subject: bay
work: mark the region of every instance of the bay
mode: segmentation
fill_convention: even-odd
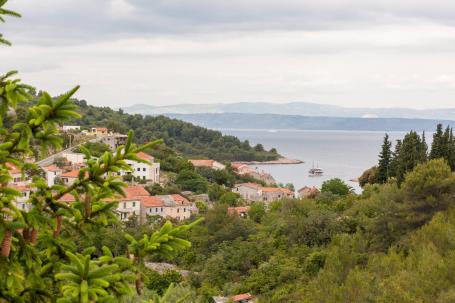
[[[304,164],[264,165],[254,165],[257,169],[271,173],[279,183],[293,183],[297,190],[304,186],[315,186],[319,188],[323,182],[332,178],[340,178],[353,187],[356,192],[361,192],[361,188],[357,183],[349,180],[357,178],[367,169],[376,164],[385,132],[355,131],[318,131],[296,130],[269,130],[247,129],[219,129],[222,133],[235,136],[242,140],[249,140],[252,145],[260,143],[267,149],[275,147],[279,153],[288,158],[303,160]],[[313,165],[321,167],[324,171],[324,175],[319,177],[308,177],[308,171]],[[389,132],[390,139],[394,142],[404,137],[405,132]]]

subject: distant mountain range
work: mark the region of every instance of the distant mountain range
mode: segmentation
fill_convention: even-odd
[[[338,117],[313,117],[294,115],[260,114],[218,113],[220,114],[205,113],[207,114],[166,114],[166,116],[188,122],[208,128],[217,129],[291,129],[314,130],[351,130],[374,131],[410,131],[410,130],[431,132],[435,130],[437,123],[441,123],[447,125],[455,126],[455,121],[445,120],[423,119],[385,118],[360,118]]]
[[[455,108],[417,110],[408,108],[352,108],[330,105],[300,102],[296,102],[283,104],[267,103],[245,102],[240,103],[218,104],[181,104],[166,106],[155,106],[143,104],[136,104],[122,109],[128,113],[136,113],[148,115],[175,114],[225,113],[258,114],[274,114],[325,117],[374,118],[397,118],[420,119],[449,120],[455,120]]]

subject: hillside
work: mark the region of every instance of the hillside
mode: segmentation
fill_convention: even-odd
[[[125,113],[121,110],[115,111],[107,107],[96,107],[88,104],[84,101],[75,101],[79,106],[83,118],[70,122],[86,128],[99,126],[106,127],[117,132],[124,133],[131,129],[135,131],[135,138],[140,144],[157,138],[161,138],[165,141],[166,145],[189,157],[201,157],[215,159],[220,161],[224,160],[233,161],[265,161],[278,159],[279,155],[275,149],[266,152],[261,145],[253,147],[246,141],[241,141],[237,138],[233,136],[225,136],[220,132],[193,125],[193,124],[161,116],[154,117],[150,116],[145,117],[139,114],[132,115]]]
[[[398,118],[455,120],[455,108],[422,109],[422,110],[407,108],[354,108],[306,102],[277,103],[259,102],[239,102],[237,103],[199,104],[181,104],[162,106],[155,106],[144,104],[137,104],[122,108],[127,112],[133,114],[138,113],[151,115],[168,114],[222,113],[238,113],[261,114],[274,114],[310,116],[325,117],[355,117],[359,118],[366,117],[389,118]]]
[[[274,114],[251,114],[229,113],[207,113],[205,114],[168,114],[167,116],[196,124],[205,127],[218,129],[223,128],[252,129],[292,129],[315,130],[349,130],[372,131],[396,131],[423,130],[432,131],[435,125],[439,123],[449,125],[455,125],[454,121],[446,120],[416,119],[392,118],[357,118],[335,117],[323,117]]]

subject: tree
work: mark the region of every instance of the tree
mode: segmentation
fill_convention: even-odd
[[[379,160],[377,174],[376,179],[378,183],[385,183],[388,179],[390,176],[390,170],[392,154],[391,149],[391,141],[390,143],[388,134],[386,134],[383,142],[382,149],[379,155]]]
[[[77,236],[81,237],[90,231],[119,221],[113,210],[117,204],[111,200],[124,193],[125,184],[110,174],[121,169],[130,170],[126,160],[143,161],[136,154],[162,142],[158,140],[139,146],[133,143],[133,132],[129,132],[127,142],[113,153],[107,152],[97,159],[93,158],[89,150],[82,148],[87,160],[86,167],[81,169],[76,181],[71,186],[55,185],[49,187],[43,177],[38,174],[33,176],[33,182],[28,185],[33,191],[27,201],[33,207],[30,212],[16,207],[16,199],[24,195],[13,186],[10,171],[12,164],[25,175],[30,170],[38,171],[40,167],[30,161],[62,147],[62,138],[58,130],[59,125],[72,119],[79,119],[78,108],[71,100],[79,86],[56,98],[43,91],[37,99],[32,95],[33,89],[14,78],[14,71],[0,77],[0,237],[1,241],[0,270],[0,301],[8,302],[115,302],[132,293],[131,282],[140,280],[142,262],[146,256],[170,257],[179,251],[188,247],[190,243],[180,237],[192,226],[184,225],[174,228],[168,221],[158,232],[143,235],[140,241],[122,231],[129,244],[129,257],[114,257],[106,246],[100,254],[94,255],[94,247],[81,251],[74,241]],[[61,201],[62,197],[68,194],[74,195],[76,201],[69,205]],[[12,14],[3,8],[7,0],[0,0],[0,15]],[[25,115],[14,115],[19,107]],[[141,290],[141,283],[136,283],[137,292]],[[129,259],[132,252],[134,259]]]
[[[442,126],[442,124],[438,124],[437,127],[436,131],[433,135],[433,140],[431,148],[431,150],[429,158],[431,159],[435,159],[444,157],[444,136]]]
[[[378,167],[377,166],[373,166],[362,173],[358,180],[359,180],[359,184],[362,188],[363,187],[368,184],[373,184],[377,182]]]
[[[342,180],[338,178],[334,178],[323,182],[322,186],[321,187],[321,192],[324,193],[331,193],[335,195],[337,195],[344,196],[349,194],[352,190],[353,189],[349,186]]]

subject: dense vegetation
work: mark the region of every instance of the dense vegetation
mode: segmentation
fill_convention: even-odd
[[[81,110],[82,118],[70,122],[86,128],[95,127],[106,127],[117,132],[124,133],[131,129],[135,132],[135,137],[138,143],[142,143],[147,142],[153,138],[158,138],[163,139],[166,145],[183,154],[189,157],[196,158],[208,158],[217,160],[240,161],[265,161],[278,159],[279,155],[274,148],[266,152],[260,144],[253,148],[248,141],[241,141],[237,138],[233,136],[224,136],[221,132],[208,129],[175,119],[171,119],[163,116],[143,116],[138,114],[132,115],[124,113],[122,110],[115,111],[107,107],[96,107],[88,104],[84,101],[76,101]]]
[[[315,200],[298,200],[280,201],[273,203],[267,212],[261,203],[253,204],[248,219],[226,215],[226,206],[220,203],[205,215],[205,222],[191,231],[189,240],[195,245],[178,258],[179,265],[200,273],[190,277],[191,284],[202,294],[210,294],[251,292],[259,296],[259,302],[447,302],[455,301],[455,281],[453,276],[455,247],[455,210],[454,206],[455,178],[444,159],[436,159],[416,166],[405,178],[400,186],[396,183],[380,185],[368,185],[361,196],[342,190],[336,195],[338,181],[329,186]]]

